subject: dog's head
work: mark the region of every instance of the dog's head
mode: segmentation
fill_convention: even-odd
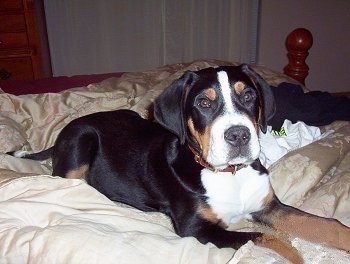
[[[260,76],[247,65],[243,64],[239,66],[227,66],[215,68],[208,68],[194,72],[186,72],[182,77],[171,84],[156,100],[154,106],[155,119],[164,127],[174,133],[179,137],[181,144],[187,143],[198,152],[201,153],[202,158],[214,168],[221,169],[230,165],[249,164],[259,157],[260,147],[258,140],[259,127],[265,134],[267,126],[267,121],[273,116],[275,108],[273,95],[269,86]]]

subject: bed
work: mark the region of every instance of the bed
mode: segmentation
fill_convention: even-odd
[[[119,109],[132,109],[145,118],[152,118],[152,102],[168,85],[186,71],[222,65],[238,65],[239,63],[211,60],[199,60],[193,62],[168,65],[143,72],[115,73],[83,76],[61,77],[30,81],[9,81],[0,85],[0,200],[0,263],[280,263],[287,263],[281,256],[267,249],[260,248],[249,242],[239,249],[219,249],[211,244],[203,245],[193,238],[180,238],[175,234],[170,221],[165,215],[158,213],[145,213],[121,203],[111,201],[81,180],[75,179],[66,179],[51,175],[51,161],[40,162],[12,157],[7,152],[20,149],[39,151],[52,146],[60,130],[73,119],[95,112]],[[279,143],[285,146],[280,156],[273,157],[268,164],[272,183],[278,197],[284,202],[311,213],[327,217],[334,217],[350,227],[350,122],[341,119],[322,126],[306,128],[311,138],[301,144],[304,139],[290,143]],[[303,256],[307,263],[350,263],[350,255],[346,252],[311,243],[297,238],[292,238],[292,243]],[[306,91],[303,83],[307,74],[304,58],[297,63],[291,54],[289,66],[284,71],[290,76],[259,66],[252,66],[270,85],[277,88],[284,83],[295,85]],[[270,129],[265,142],[278,141],[287,135],[295,134],[297,139],[303,133],[285,123],[277,132]],[[241,222],[228,228],[238,230],[257,230],[261,228],[249,222]],[[305,30],[292,32],[292,38],[305,37]],[[304,40],[304,53],[310,46],[310,39]],[[266,142],[266,161],[270,144]]]

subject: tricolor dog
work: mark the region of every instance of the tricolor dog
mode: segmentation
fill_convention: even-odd
[[[229,247],[238,248],[250,240],[258,245],[273,249],[291,261],[300,264],[302,259],[294,248],[282,239],[291,235],[344,250],[350,250],[350,229],[336,220],[311,215],[281,203],[274,193],[270,183],[268,171],[262,166],[258,158],[260,151],[258,135],[259,129],[266,133],[267,121],[275,113],[274,100],[269,86],[259,75],[246,65],[212,68],[187,72],[180,78],[172,83],[156,100],[154,104],[155,122],[143,119],[137,113],[127,110],[96,113],[76,119],[66,126],[59,135],[54,146],[40,153],[31,154],[15,153],[15,155],[38,160],[53,158],[53,174],[68,178],[81,178],[112,200],[128,204],[144,211],[160,211],[171,218],[177,234],[182,237],[193,236],[203,243],[211,242],[218,247]],[[247,219],[271,228],[276,233],[242,232],[226,231],[226,226],[242,219]]]

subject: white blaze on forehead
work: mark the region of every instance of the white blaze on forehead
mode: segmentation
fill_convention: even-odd
[[[218,79],[220,86],[221,91],[223,96],[225,106],[225,110],[228,112],[233,112],[234,110],[234,108],[231,97],[231,89],[229,79],[227,74],[225,71],[221,71],[217,73]]]

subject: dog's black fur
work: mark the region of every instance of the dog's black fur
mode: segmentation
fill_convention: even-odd
[[[248,117],[254,125],[258,134],[259,128],[266,132],[267,120],[274,114],[274,101],[269,87],[263,79],[246,65],[236,67],[232,66],[206,69],[195,72],[187,72],[164,91],[155,102],[154,107],[155,122],[143,119],[137,113],[127,110],[97,113],[76,119],[63,129],[53,147],[45,151],[24,156],[33,159],[53,158],[53,174],[69,178],[83,178],[91,185],[112,200],[125,203],[144,211],[156,211],[163,212],[171,218],[177,234],[183,237],[194,236],[202,243],[213,242],[216,246],[238,248],[250,240],[258,244],[272,248],[296,263],[301,260],[296,253],[287,252],[292,249],[277,243],[269,243],[269,237],[257,232],[234,232],[225,230],[225,224],[208,202],[206,190],[201,179],[202,170],[223,170],[226,169],[209,163],[205,151],[205,141],[199,142],[208,133],[208,129],[224,111],[224,99],[219,93],[218,72],[223,71],[227,73],[232,90],[231,100],[239,115]],[[284,223],[289,221],[289,216],[302,219],[309,219],[326,226],[328,220],[307,214],[291,207],[282,204],[274,194],[272,188],[262,202],[261,210],[250,212],[251,219],[283,231]],[[246,153],[246,138],[251,136],[244,127],[239,126],[238,132],[225,132],[225,139],[235,152],[238,147],[242,153]],[[253,160],[248,159],[243,163],[263,176],[268,173],[257,158]],[[347,229],[337,221],[329,220],[336,224],[337,228]],[[205,89],[210,98],[200,99]],[[295,227],[286,227],[286,232],[292,232]],[[205,161],[199,162],[194,159],[196,155]],[[241,82],[237,87],[232,88],[237,82]],[[333,242],[336,247],[345,247]],[[296,234],[303,235],[303,229]],[[228,168],[236,164],[227,164]],[[229,154],[233,157],[238,154]]]

